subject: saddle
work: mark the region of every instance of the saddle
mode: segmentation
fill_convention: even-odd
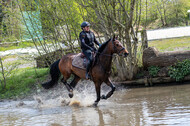
[[[85,55],[81,52],[82,53],[80,53],[76,55],[75,56],[72,62],[72,65],[75,67],[82,69],[86,69],[88,60]],[[95,54],[93,54],[93,63],[91,64],[94,64]]]

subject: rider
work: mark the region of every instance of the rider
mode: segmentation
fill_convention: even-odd
[[[90,69],[92,64],[93,58],[93,57],[92,53],[97,50],[96,49],[94,46],[94,43],[100,46],[99,47],[102,45],[97,41],[93,32],[91,31],[90,30],[90,23],[85,21],[81,24],[81,27],[82,31],[80,33],[79,38],[81,42],[81,47],[82,51],[88,60],[87,64],[86,73],[86,79],[90,79],[91,78],[89,72]]]

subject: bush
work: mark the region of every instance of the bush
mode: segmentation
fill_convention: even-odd
[[[150,66],[152,67],[148,67],[149,74],[154,77],[156,77],[160,69],[159,67],[155,66]]]
[[[170,77],[176,79],[176,81],[182,81],[184,77],[190,74],[190,60],[186,59],[188,60],[185,60],[181,62],[176,63],[174,66],[169,67],[169,73],[168,73]]]

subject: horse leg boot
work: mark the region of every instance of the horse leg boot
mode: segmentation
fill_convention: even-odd
[[[104,95],[101,96],[101,99],[106,99],[110,97],[111,97],[115,90],[115,87],[110,80],[109,78],[106,83],[107,85],[111,87],[112,90],[109,92],[108,93],[106,96]]]
[[[66,87],[69,92],[69,97],[72,98],[73,96],[73,89],[70,84],[67,83],[64,79],[63,77],[61,80],[61,82],[63,82],[64,83]]]

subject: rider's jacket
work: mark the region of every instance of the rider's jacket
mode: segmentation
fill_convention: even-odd
[[[95,42],[98,46],[99,44],[99,43],[96,39],[94,33],[90,31],[88,32],[82,31],[81,33],[80,31],[79,38],[81,42],[81,48],[83,51],[87,50],[91,50],[92,51],[96,50],[94,46],[94,44]]]

